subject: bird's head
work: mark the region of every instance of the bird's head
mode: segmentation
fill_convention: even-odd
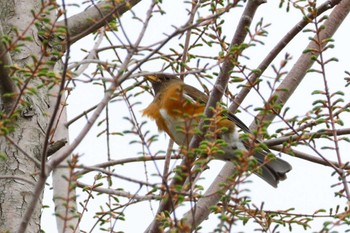
[[[144,75],[144,78],[148,81],[150,81],[154,90],[155,94],[157,94],[160,90],[168,85],[172,82],[182,82],[176,75],[163,73],[156,73],[152,74]]]

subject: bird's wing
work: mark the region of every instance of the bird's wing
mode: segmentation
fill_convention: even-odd
[[[237,117],[233,114],[229,112],[227,114],[228,119],[234,122],[235,122],[236,125],[240,128],[246,133],[251,133],[250,129]]]
[[[196,88],[192,86],[185,84],[184,83],[183,89],[184,93],[190,97],[192,99],[201,103],[206,104],[208,101],[208,96]],[[246,133],[250,133],[251,132],[247,126],[238,118],[233,114],[229,112],[227,114],[227,118],[232,121],[240,128]]]
[[[208,101],[208,96],[196,88],[192,86],[185,84],[183,86],[183,90],[184,94],[188,96],[195,101],[196,101],[202,104],[206,104]]]

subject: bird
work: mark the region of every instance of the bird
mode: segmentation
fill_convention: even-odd
[[[203,117],[203,113],[208,99],[207,95],[191,85],[186,84],[176,74],[160,73],[153,73],[144,75],[145,80],[151,83],[154,93],[154,100],[143,110],[142,115],[154,120],[160,131],[165,131],[175,143],[181,146],[189,144],[199,122]],[[240,139],[238,127],[245,133],[251,134],[249,128],[237,117],[233,114],[227,111],[220,111],[215,115],[219,115],[218,119],[213,119],[208,131],[213,130],[217,133],[210,134],[222,141],[220,149],[213,157],[217,159],[228,161],[233,161],[237,158],[239,151],[247,151],[249,144]],[[253,172],[273,187],[277,188],[279,182],[287,178],[286,174],[293,168],[288,162],[277,157],[266,159],[267,155],[272,153],[268,148],[254,150],[253,156],[261,167],[260,171]]]

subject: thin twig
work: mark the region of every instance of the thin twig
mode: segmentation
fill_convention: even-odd
[[[280,145],[286,142],[287,143],[299,142],[301,139],[305,140],[318,138],[322,137],[326,135],[328,136],[332,136],[334,132],[338,136],[342,135],[346,135],[350,134],[350,128],[345,128],[343,129],[331,130],[327,130],[311,133],[313,132],[308,133],[304,133],[300,135],[296,135],[296,134],[289,136],[285,136],[279,137],[275,139],[265,140],[266,141],[262,142],[268,146],[271,146]]]
[[[88,170],[102,173],[107,175],[110,176],[114,177],[131,182],[137,184],[145,186],[153,187],[158,187],[158,184],[153,184],[139,180],[131,178],[126,176],[120,175],[104,169],[94,166],[79,166],[81,167],[85,170]]]
[[[94,165],[94,167],[103,168],[109,167],[117,165],[122,165],[130,163],[139,162],[153,161],[160,160],[165,160],[166,158],[166,156],[144,156],[140,157],[135,157],[117,160],[113,160],[106,162]],[[78,176],[86,174],[90,172],[92,170],[87,170],[83,169],[82,171],[77,172],[77,174]],[[182,157],[180,155],[176,155],[174,156],[173,156],[169,159],[178,159]],[[77,168],[82,168],[78,166],[77,166]]]
[[[321,124],[316,120],[314,121],[313,121],[303,124],[299,127],[294,130],[297,131],[297,132],[305,130],[306,128],[310,128],[319,124]],[[344,110],[350,109],[350,102],[346,104],[342,107],[342,108],[338,110],[333,113],[333,117],[338,117],[341,113],[345,112]],[[325,122],[326,121],[330,120],[330,117],[325,118]],[[289,133],[292,135],[295,133],[293,132]],[[286,135],[288,135],[287,133]]]
[[[128,198],[129,200],[132,196],[132,198],[138,201],[144,201],[151,200],[155,200],[160,198],[160,196],[154,195],[144,195],[146,196],[136,195],[129,192],[112,189],[108,188],[104,188],[96,186],[92,186],[88,184],[86,184],[82,182],[78,182],[76,183],[78,187],[85,189],[88,187],[89,189],[94,191],[100,194],[102,193],[110,195],[115,195]]]
[[[337,157],[338,162],[342,167],[342,159],[340,153],[338,136],[336,132],[336,128],[335,119],[333,115],[333,106],[331,98],[331,94],[329,89],[329,85],[327,80],[325,67],[326,61],[324,58],[323,50],[324,46],[322,35],[320,35],[321,32],[319,24],[316,19],[315,22],[316,35],[316,39],[315,43],[317,44],[319,53],[319,63],[321,67],[321,74],[323,81],[324,88],[326,100],[327,101],[326,108],[328,111],[328,116],[329,114],[332,135],[334,146],[334,150]],[[340,169],[335,170],[338,172],[340,171],[339,176],[343,183],[345,193],[348,200],[349,202],[350,200],[350,192],[347,179],[347,174]]]
[[[334,168],[335,167],[339,169],[350,169],[350,164],[340,164],[337,162],[331,161],[329,160],[325,161],[325,160],[315,156],[313,156],[307,153],[290,148],[287,148],[287,149],[283,146],[279,145],[277,146],[271,146],[270,148],[274,150],[279,151],[284,153],[286,151],[294,157],[295,157],[308,161],[322,165]]]

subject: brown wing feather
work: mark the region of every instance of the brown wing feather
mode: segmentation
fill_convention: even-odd
[[[183,89],[184,93],[196,101],[201,102],[199,103],[206,104],[208,101],[208,96],[206,95],[202,92],[196,88],[192,86],[185,84],[184,83]]]
[[[208,102],[208,96],[204,94],[204,93],[192,86],[185,84],[184,87],[184,92],[193,99],[202,103],[205,104]],[[231,121],[235,123],[236,125],[237,126],[243,130],[244,132],[249,133],[251,132],[247,126],[238,118],[233,114],[231,113],[227,113],[227,118]]]

